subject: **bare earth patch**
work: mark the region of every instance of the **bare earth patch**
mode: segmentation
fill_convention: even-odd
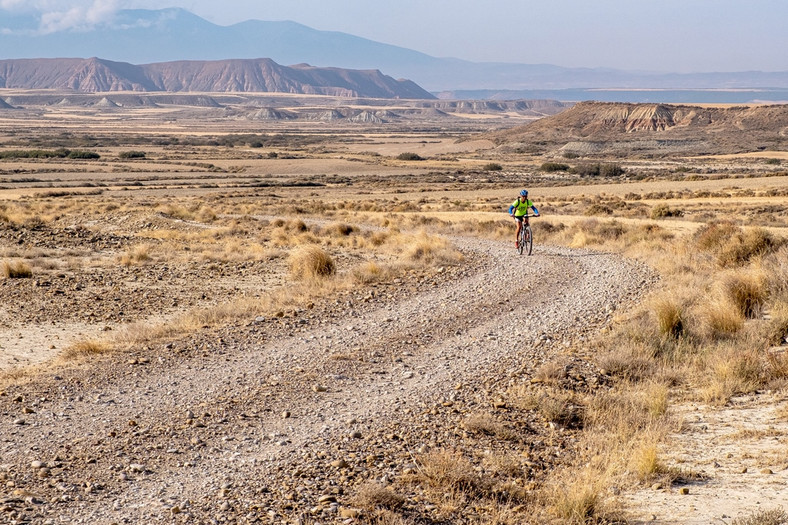
[[[677,484],[670,488],[650,487],[634,492],[627,491],[623,498],[636,523],[688,524],[728,523],[735,518],[778,508],[785,509],[788,504],[788,397],[783,393],[765,394],[735,398],[728,407],[721,408],[699,405],[685,405],[676,407],[676,417],[682,421],[682,431],[673,434],[661,451],[661,459],[667,465],[689,473],[700,474],[703,479],[685,484]],[[688,489],[688,494],[681,494],[682,487]]]

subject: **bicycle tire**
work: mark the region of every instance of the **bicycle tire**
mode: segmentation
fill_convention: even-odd
[[[520,251],[521,255],[525,250],[529,256],[532,254],[533,242],[533,236],[532,231],[529,225],[524,225],[523,230],[523,235],[524,239],[521,243],[521,247]]]
[[[525,227],[524,225],[521,229],[520,236],[519,234],[518,244],[517,248],[519,255],[522,255],[524,250],[525,244],[525,237],[524,233],[525,231]]]

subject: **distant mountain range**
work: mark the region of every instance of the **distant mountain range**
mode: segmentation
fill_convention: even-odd
[[[211,60],[269,58],[280,64],[311,64],[315,66],[357,69],[377,69],[392,77],[410,79],[431,92],[458,90],[539,90],[553,92],[571,89],[606,89],[736,90],[744,88],[777,88],[788,91],[788,72],[743,72],[687,74],[663,74],[600,69],[566,68],[550,65],[476,63],[450,58],[437,58],[415,51],[338,32],[319,31],[293,22],[269,22],[252,20],[228,26],[215,25],[183,9],[170,8],[158,10],[120,10],[110,20],[86,30],[70,30],[41,34],[36,31],[39,22],[33,17],[14,16],[10,21],[0,21],[0,58],[100,57],[113,61],[143,64],[189,60]]]
[[[269,59],[198,61],[183,61],[137,65],[94,58],[86,59],[22,59],[0,60],[0,87],[22,89],[56,89],[83,92],[135,91],[198,92],[272,92],[357,97],[415,99],[429,99],[435,97],[411,81],[394,79],[376,70],[354,70],[335,68],[319,68],[306,65],[282,66]]]

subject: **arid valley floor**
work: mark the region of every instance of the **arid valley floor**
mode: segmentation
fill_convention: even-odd
[[[658,107],[652,129],[630,128],[618,143],[610,130],[595,131],[615,148],[590,147],[595,137],[565,137],[548,126],[571,110],[549,106],[422,105],[407,101],[352,101],[327,97],[271,96],[246,108],[211,94],[133,107],[69,100],[65,94],[0,92],[15,108],[0,111],[0,521],[4,523],[371,523],[383,524],[514,523],[788,523],[788,172],[787,123],[769,113],[776,140],[754,134],[739,142],[735,131],[722,131],[701,145],[687,124],[679,138],[663,139]],[[533,220],[534,254],[520,257],[513,246],[514,225],[505,210],[524,187],[542,214]],[[533,121],[541,125],[539,138],[524,139],[517,130]]]

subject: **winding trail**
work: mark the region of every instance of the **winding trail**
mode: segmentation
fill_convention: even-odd
[[[380,290],[365,289],[286,319],[261,319],[147,349],[139,360],[120,356],[9,388],[0,399],[0,473],[9,485],[4,502],[6,515],[44,523],[141,523],[168,519],[198,522],[267,519],[316,505],[321,494],[340,500],[347,486],[371,467],[394,477],[406,467],[403,452],[441,443],[441,429],[456,422],[457,413],[429,415],[429,407],[450,407],[460,396],[483,391],[488,378],[536,368],[563,346],[583,340],[603,326],[617,308],[630,304],[654,281],[650,272],[640,264],[612,255],[555,247],[535,246],[533,257],[515,257],[509,243],[463,238],[454,240],[471,262],[433,279]],[[430,435],[421,420],[430,420]]]

